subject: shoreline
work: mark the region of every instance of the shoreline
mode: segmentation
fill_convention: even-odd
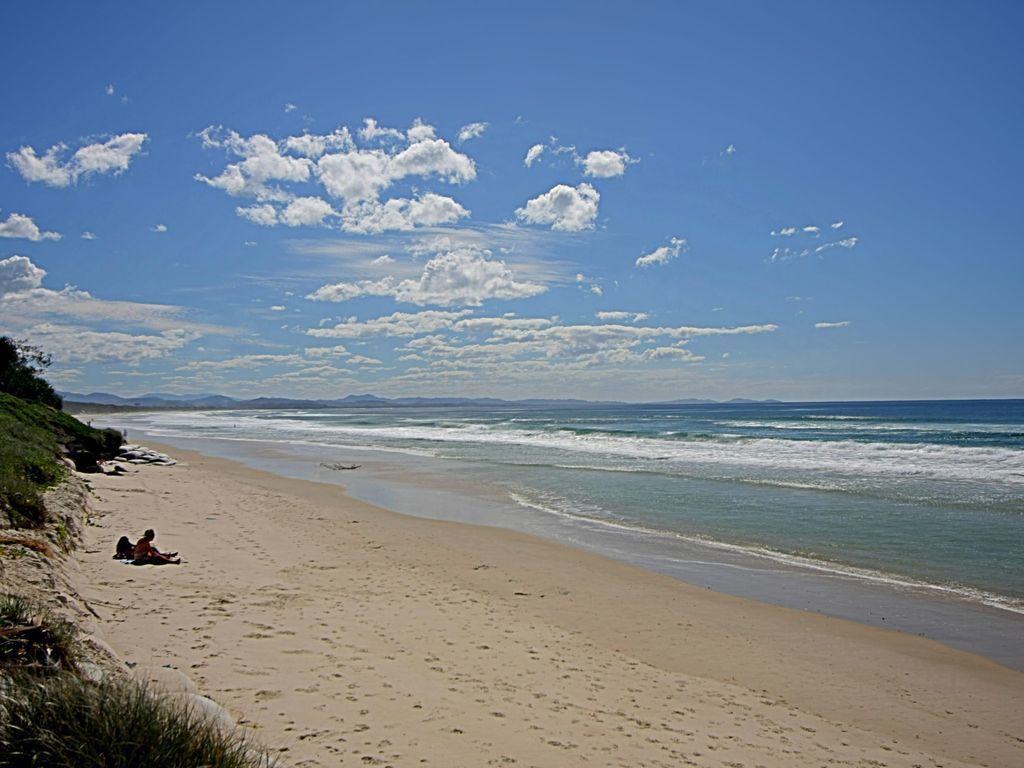
[[[334,484],[360,500],[403,514],[432,519],[453,520],[519,531],[597,553],[723,593],[922,636],[971,653],[977,653],[1024,672],[1024,616],[1011,608],[994,605],[926,583],[915,584],[890,573],[867,577],[850,569],[771,556],[752,549],[612,526],[608,529],[596,521],[571,520],[513,503],[504,491],[476,484],[449,462],[402,453],[399,461],[393,453],[361,448],[357,451],[321,443],[284,443],[237,438],[153,436],[156,441],[170,440],[183,448],[233,460],[280,476]],[[363,464],[358,473],[338,473],[318,468],[323,459]],[[132,430],[149,442],[150,435],[144,428]]]
[[[933,764],[932,757],[972,764],[1010,764],[1024,760],[1024,740],[1014,715],[1024,703],[1024,675],[984,658],[914,636],[716,593],[628,564],[513,531],[405,516],[360,502],[333,485],[272,475],[226,459],[171,448],[184,466],[142,468],[124,477],[92,476],[99,516],[81,560],[84,592],[102,606],[107,638],[122,657],[137,664],[177,666],[250,727],[269,748],[289,747],[282,757],[287,765],[331,765],[348,759],[396,764],[480,765],[484,755],[538,765],[595,764],[722,764],[723,760],[781,765],[816,765],[828,759],[875,760],[888,765]],[[155,526],[158,546],[183,552],[184,566],[129,569],[108,558],[116,537]]]

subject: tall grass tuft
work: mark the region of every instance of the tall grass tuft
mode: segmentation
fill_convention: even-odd
[[[45,678],[17,674],[0,680],[0,768],[24,768],[46,766],[53,768],[137,768],[144,765],[166,768],[264,768],[275,763],[239,732],[224,732],[197,711],[168,698],[159,698],[138,682],[90,682],[68,673]]]
[[[18,667],[31,671],[47,673],[63,669],[69,670],[75,667],[75,644],[77,632],[73,625],[50,614],[20,595],[0,594],[0,670],[9,667]]]

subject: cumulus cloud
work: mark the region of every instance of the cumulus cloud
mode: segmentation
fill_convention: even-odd
[[[9,238],[21,238],[33,241],[48,240],[60,240],[63,236],[57,232],[45,232],[40,230],[31,217],[18,213],[11,212],[5,221],[0,222],[0,237]]]
[[[680,253],[686,245],[686,240],[681,238],[671,237],[668,245],[662,246],[647,254],[642,255],[636,259],[635,266],[642,267],[647,267],[655,265],[663,265],[678,257]]]
[[[358,146],[347,126],[339,128],[331,134],[290,136],[278,142],[261,133],[246,137],[220,127],[210,127],[199,133],[205,148],[221,148],[240,160],[228,164],[217,176],[196,175],[196,179],[231,195],[254,198],[257,205],[237,207],[238,214],[260,225],[310,225],[337,226],[349,232],[370,233],[449,224],[469,215],[469,211],[448,196],[426,191],[413,198],[381,199],[394,184],[412,177],[458,185],[476,179],[476,166],[471,158],[455,150],[429,125],[418,120],[405,132],[382,126],[369,117],[358,132],[360,139],[372,146]],[[298,192],[297,187],[317,184],[341,206],[334,205],[318,196]]]
[[[247,207],[236,207],[236,213],[240,216],[247,219],[252,222],[264,226],[272,226],[278,223],[278,217],[277,210],[271,203]]]
[[[737,149],[734,144],[730,144],[722,150],[720,154],[726,156],[730,156],[736,153]]]
[[[291,227],[320,225],[326,218],[337,215],[331,205],[323,199],[316,197],[297,197],[289,202],[285,208],[281,211],[279,216],[281,223]]]
[[[29,258],[19,255],[15,255],[0,261],[0,298],[4,297],[9,294],[24,292],[40,287],[45,276],[46,271],[32,263]]]
[[[624,174],[628,163],[635,162],[625,151],[603,150],[589,152],[586,156],[577,161],[583,166],[585,175],[600,178],[608,178],[620,176]]]
[[[529,168],[541,157],[545,150],[545,144],[534,144],[528,151],[524,160],[524,165]]]
[[[404,132],[391,128],[381,127],[374,118],[365,118],[363,127],[359,132],[360,137],[365,141],[373,141],[385,139],[394,140],[404,140],[405,136]]]
[[[343,218],[343,228],[347,231],[365,234],[378,233],[388,231],[407,231],[423,226],[434,226],[453,223],[462,218],[469,216],[470,212],[452,198],[432,193],[428,193],[416,199],[392,198],[382,203],[377,201],[366,201],[346,206]]]
[[[260,200],[287,199],[289,195],[275,186],[271,186],[272,182],[304,182],[310,178],[314,165],[309,158],[284,155],[276,142],[266,135],[258,134],[245,138],[236,132],[211,126],[199,133],[205,148],[224,148],[231,154],[241,158],[239,162],[230,164],[215,178],[196,173],[195,178],[215,188],[221,189],[233,196],[248,196]]]
[[[462,126],[458,134],[458,141],[460,144],[480,136],[484,133],[489,126],[488,122],[475,122]]]
[[[160,233],[165,233],[168,231],[168,227],[162,223],[157,223],[152,229],[153,232]]]
[[[834,329],[847,327],[851,325],[851,321],[839,321],[837,322],[821,322],[815,323],[815,329]]]
[[[313,300],[340,302],[366,296],[389,296],[400,302],[428,305],[449,306],[455,305],[478,306],[488,299],[513,299],[530,297],[546,291],[545,285],[516,280],[512,271],[502,260],[491,260],[489,251],[468,247],[464,247],[435,254],[424,266],[418,278],[401,280],[388,275],[380,279],[337,283],[323,286],[306,297]]]
[[[94,240],[98,239],[96,234],[90,231],[85,231],[80,235],[81,239],[88,240]]]
[[[582,183],[576,187],[559,184],[547,192],[528,201],[524,207],[518,208],[515,212],[518,219],[529,224],[550,224],[553,230],[564,231],[579,231],[594,228],[600,197],[598,191],[588,183]]]
[[[111,138],[104,142],[97,142],[80,147],[69,158],[65,159],[69,146],[63,143],[52,146],[41,156],[37,155],[35,149],[29,146],[22,146],[18,151],[7,153],[7,159],[26,181],[43,183],[53,187],[66,187],[92,175],[110,173],[117,175],[127,170],[132,160],[141,150],[148,137],[146,133],[125,133]]]

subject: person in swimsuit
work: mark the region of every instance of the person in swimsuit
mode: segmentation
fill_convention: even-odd
[[[133,553],[133,564],[139,565],[148,564],[162,564],[167,563],[176,564],[180,564],[180,558],[176,558],[178,552],[168,553],[161,553],[152,543],[155,537],[155,531],[152,529],[148,529],[136,544]]]

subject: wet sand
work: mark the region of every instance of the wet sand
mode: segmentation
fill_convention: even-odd
[[[1024,675],[978,656],[918,637],[712,592],[630,565],[516,532],[398,515],[350,498],[338,486],[289,479],[180,449],[167,449],[185,463],[169,468],[144,466],[125,477],[93,476],[96,516],[81,561],[84,594],[103,617],[105,637],[127,662],[179,668],[291,766],[370,765],[707,766],[876,765],[1024,765]],[[183,553],[181,566],[132,567],[110,560],[113,544],[122,533],[134,537],[155,526],[158,546]]]

